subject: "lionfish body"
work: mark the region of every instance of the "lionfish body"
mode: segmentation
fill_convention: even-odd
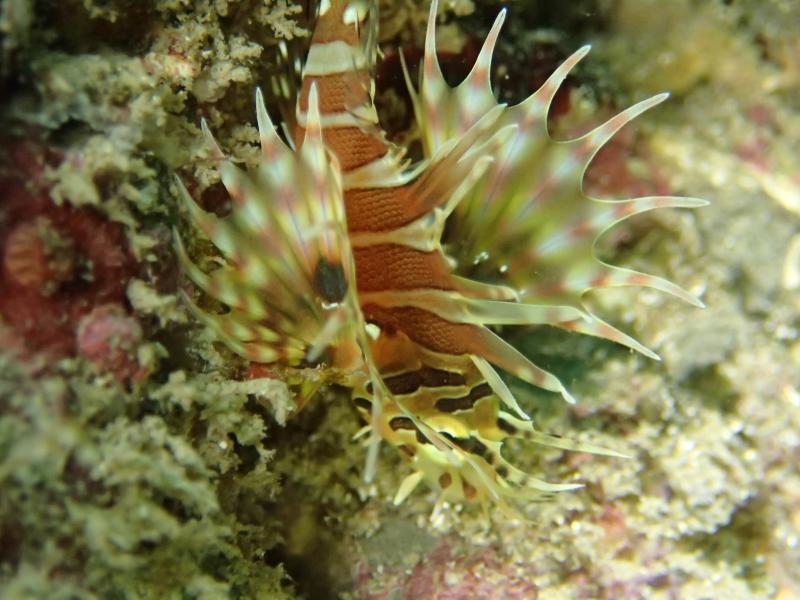
[[[579,139],[558,143],[548,136],[546,121],[550,102],[569,71],[589,50],[585,47],[570,57],[535,94],[514,107],[496,103],[489,81],[490,60],[505,12],[499,15],[470,74],[457,88],[450,88],[442,77],[435,51],[436,0],[432,3],[419,93],[410,90],[427,157],[412,169],[380,129],[374,105],[375,6],[363,0],[323,0],[304,71],[296,112],[293,150],[278,137],[257,91],[257,113],[263,157],[257,171],[245,174],[225,159],[205,126],[204,130],[234,203],[231,215],[221,220],[199,209],[179,182],[184,203],[195,221],[225,256],[226,265],[210,273],[202,272],[178,245],[188,275],[199,287],[231,310],[215,315],[195,307],[196,314],[233,350],[252,362],[294,365],[319,361],[352,374],[354,400],[369,422],[373,440],[383,439],[398,447],[414,467],[394,498],[400,503],[422,479],[441,490],[440,499],[489,501],[508,509],[508,499],[524,499],[581,486],[548,483],[516,469],[500,454],[504,439],[517,436],[545,446],[613,455],[617,453],[537,432],[493,366],[572,401],[560,380],[529,361],[486,326],[546,324],[611,339],[654,357],[653,353],[587,311],[581,297],[592,288],[626,285],[657,287],[699,305],[696,299],[667,281],[600,262],[594,255],[594,242],[607,228],[634,214],[661,206],[700,206],[702,201],[672,196],[603,202],[584,196],[581,183],[584,170],[596,151],[624,124],[665,98],[664,94],[639,103]],[[457,275],[455,265],[472,262],[485,251],[504,260],[505,286],[482,283]],[[454,244],[446,253],[441,242],[446,221]]]

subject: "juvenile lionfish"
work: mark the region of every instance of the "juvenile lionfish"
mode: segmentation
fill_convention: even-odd
[[[582,191],[583,173],[597,151],[624,125],[668,96],[664,93],[634,105],[587,134],[569,141],[553,141],[547,130],[548,107],[569,71],[590,51],[587,45],[570,56],[533,95],[513,107],[497,102],[490,85],[490,62],[506,11],[499,13],[467,78],[454,89],[446,84],[437,59],[435,37],[437,0],[431,3],[418,93],[403,66],[424,148],[424,160],[413,166],[381,130],[373,100],[375,88],[372,72],[376,59],[376,5],[365,0],[322,0],[303,72],[292,139],[284,144],[268,115],[260,90],[256,90],[256,114],[263,157],[255,172],[245,173],[226,159],[203,122],[202,129],[233,203],[231,214],[222,219],[200,210],[178,180],[182,201],[195,222],[224,255],[225,265],[207,274],[195,265],[178,241],[178,250],[190,279],[229,310],[215,315],[192,305],[195,313],[229,348],[251,362],[292,366],[320,364],[348,373],[354,400],[371,433],[366,472],[372,472],[380,438],[400,449],[413,467],[394,500],[400,504],[422,479],[441,491],[439,502],[473,500],[510,510],[509,499],[528,499],[581,485],[548,483],[514,467],[500,453],[505,439],[518,437],[556,448],[619,456],[616,452],[537,431],[493,366],[573,402],[559,378],[537,366],[492,331],[487,325],[549,325],[613,340],[657,359],[654,353],[589,312],[582,299],[589,290],[613,286],[644,286],[659,289],[699,306],[701,301],[665,279],[602,263],[593,253],[596,239],[612,226],[632,215],[660,207],[697,207],[702,200],[678,197],[646,197],[617,201],[590,199]],[[459,265],[470,265],[486,251],[501,262],[504,285],[476,281],[457,274]],[[445,223],[453,245],[442,245]]]

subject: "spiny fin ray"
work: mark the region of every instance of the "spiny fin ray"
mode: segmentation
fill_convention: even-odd
[[[312,85],[305,138],[301,150],[295,153],[281,141],[266,111],[261,90],[256,91],[256,114],[262,150],[262,161],[255,173],[247,173],[228,161],[203,119],[201,127],[211,159],[219,164],[222,180],[234,201],[230,217],[220,219],[201,210],[194,202],[182,183],[178,182],[178,195],[191,218],[228,259],[218,268],[208,273],[191,261],[179,235],[175,236],[177,252],[187,275],[202,290],[231,309],[228,314],[212,314],[189,302],[198,318],[217,333],[233,350],[249,360],[259,362],[285,361],[295,365],[309,354],[315,358],[342,336],[351,336],[361,316],[353,291],[354,271],[352,256],[347,238],[340,175],[323,144],[316,89]]]

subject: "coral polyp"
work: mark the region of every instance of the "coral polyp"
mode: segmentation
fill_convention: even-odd
[[[133,264],[121,227],[91,209],[55,205],[49,198],[50,191],[44,176],[48,168],[43,147],[35,141],[3,140],[10,159],[0,170],[0,188],[4,193],[0,223],[0,327],[26,350],[21,353],[40,352],[59,358],[73,354],[76,349],[77,323],[97,305],[119,302],[124,298],[125,287],[132,274]]]
[[[376,8],[372,3],[333,0],[322,4],[304,69],[290,144],[281,140],[257,92],[256,109],[262,157],[258,168],[248,174],[227,160],[204,124],[203,129],[233,204],[231,215],[221,219],[199,209],[179,180],[184,207],[225,258],[221,267],[207,273],[193,263],[180,243],[179,250],[188,276],[205,292],[228,309],[222,314],[195,307],[195,313],[234,351],[249,361],[293,366],[320,363],[344,373],[372,438],[368,477],[380,438],[399,448],[413,467],[394,498],[402,502],[421,480],[440,490],[440,501],[477,501],[510,509],[509,500],[526,500],[581,486],[573,483],[550,483],[523,472],[505,459],[501,449],[508,438],[521,438],[544,446],[618,456],[616,452],[537,431],[496,369],[574,401],[561,381],[508,344],[490,327],[502,325],[550,325],[615,341],[654,358],[654,352],[593,314],[584,303],[585,294],[600,287],[639,286],[657,289],[699,306],[701,301],[668,280],[603,262],[595,255],[596,240],[623,219],[657,208],[702,206],[703,200],[671,196],[654,196],[612,201],[587,197],[582,182],[589,161],[624,125],[667,98],[663,93],[636,104],[584,135],[568,141],[553,141],[547,130],[548,111],[563,80],[590,49],[584,46],[565,60],[536,92],[514,107],[497,102],[489,81],[492,57],[506,12],[499,13],[467,78],[453,89],[445,82],[436,54],[436,0],[431,5],[418,92],[405,72],[424,149],[424,160],[411,166],[403,148],[388,142],[378,123],[371,75],[376,59]],[[503,264],[501,282],[489,282],[464,276],[484,254]]]

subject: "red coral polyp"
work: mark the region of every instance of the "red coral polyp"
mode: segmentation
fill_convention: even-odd
[[[73,278],[75,269],[74,243],[73,239],[59,231],[47,217],[40,216],[32,220],[20,223],[11,232],[6,240],[3,256],[3,267],[7,278],[14,284],[26,289],[37,290],[42,296],[49,296],[56,292],[60,286]]]
[[[113,374],[120,382],[138,378],[143,372],[137,361],[137,351],[142,340],[142,329],[138,321],[127,313],[124,307],[118,304],[107,304],[95,308],[78,322],[77,333],[77,349],[80,355],[86,358],[101,370]]]
[[[0,276],[0,319],[27,352],[44,352],[54,357],[74,355],[76,348],[76,332],[78,321],[96,306],[109,303],[124,303],[127,283],[134,272],[134,262],[128,251],[123,229],[92,209],[54,205],[44,178],[46,147],[30,142],[12,142],[3,143],[7,151],[4,164],[0,164],[0,187],[3,191],[3,203],[0,209],[0,255],[3,261]]]

